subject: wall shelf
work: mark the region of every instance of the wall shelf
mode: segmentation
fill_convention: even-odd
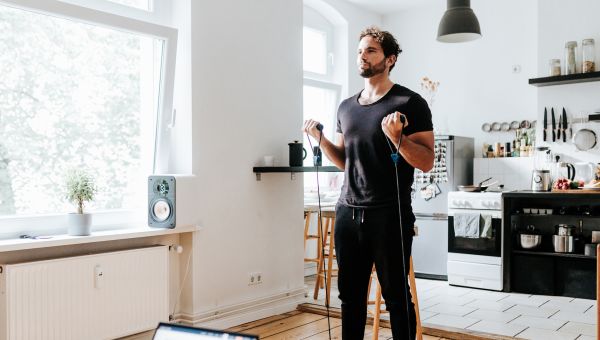
[[[313,172],[317,172],[317,167],[313,166],[296,166],[292,167],[276,166],[268,167],[265,166],[261,167],[253,167],[253,171],[256,175],[256,180],[259,181],[261,180],[261,173],[291,173],[291,179],[295,179],[295,173]],[[318,166],[318,172],[344,172],[335,166]]]
[[[573,253],[559,253],[551,252],[535,251],[517,250],[513,250],[514,255],[515,254],[524,255],[539,256],[558,257],[568,258],[587,259],[596,260],[596,256],[588,256],[583,254]]]
[[[600,72],[592,72],[590,73],[580,73],[576,74],[555,76],[536,78],[529,79],[529,84],[538,87],[569,84],[588,82],[600,81]]]

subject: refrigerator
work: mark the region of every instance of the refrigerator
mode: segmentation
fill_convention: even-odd
[[[435,139],[435,157],[433,169],[426,173],[416,169],[411,195],[413,212],[416,218],[417,235],[413,240],[412,252],[415,277],[447,280],[448,230],[448,192],[457,190],[457,186],[473,184],[473,172],[474,142],[473,138],[448,135],[437,135]]]

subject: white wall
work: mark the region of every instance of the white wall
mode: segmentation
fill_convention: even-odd
[[[596,0],[579,0],[573,1],[545,0],[540,2],[538,10],[539,23],[538,46],[538,64],[536,76],[548,76],[548,63],[550,59],[561,59],[561,65],[564,65],[564,45],[566,41],[574,40],[578,42],[579,54],[577,58],[579,72],[581,59],[581,40],[587,38],[594,38],[596,43],[596,66],[600,58],[600,21],[597,16],[600,11],[600,2]],[[600,82],[586,83],[544,87],[538,88],[537,115],[538,122],[542,123],[544,107],[555,107],[555,113],[561,112],[565,106],[569,119],[574,115],[579,116],[600,110]],[[570,161],[600,162],[600,152],[598,146],[587,152],[578,152],[574,146],[567,139],[567,143],[552,143],[551,138],[548,144],[553,151],[561,154],[563,159]],[[600,136],[600,123],[588,123],[587,127],[592,129]],[[537,140],[542,141],[542,124],[538,124]],[[573,125],[573,133],[586,125]],[[548,112],[548,122],[552,121]]]
[[[403,50],[391,75],[392,80],[421,93],[420,80],[424,75],[441,82],[433,107],[434,125],[439,128],[447,116],[449,133],[457,135],[475,137],[476,156],[483,143],[504,142],[513,141],[514,133],[486,133],[481,130],[481,125],[486,122],[506,122],[535,119],[537,110],[536,89],[528,84],[528,79],[537,73],[537,0],[521,0],[494,1],[475,0],[470,3],[480,22],[483,38],[472,42],[456,44],[444,44],[436,41],[438,24],[446,8],[446,1],[440,1],[435,4],[399,12],[384,17],[384,26],[395,35]],[[512,73],[512,65],[520,65],[521,73]]]
[[[263,155],[274,155],[286,165],[287,161],[288,142],[301,139],[302,109],[302,0],[265,0],[259,1],[221,0],[217,1],[193,1],[191,6],[192,28],[192,78],[193,138],[192,167],[199,180],[196,199],[202,229],[194,243],[194,291],[192,319],[199,320],[246,303],[303,289],[303,196],[302,176],[290,181],[290,174],[262,174],[262,181],[256,181],[251,167],[261,164]],[[264,284],[248,286],[248,272],[262,272]]]

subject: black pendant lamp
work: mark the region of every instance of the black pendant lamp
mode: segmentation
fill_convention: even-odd
[[[437,40],[441,42],[452,43],[472,41],[481,37],[481,32],[478,20],[470,6],[470,0],[447,0],[447,9],[442,18],[439,25],[438,30]]]

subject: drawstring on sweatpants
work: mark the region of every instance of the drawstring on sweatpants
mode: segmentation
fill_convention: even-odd
[[[364,223],[365,209],[362,209],[362,213],[360,222],[361,224]],[[352,219],[355,220],[355,208],[352,208]],[[358,213],[360,214],[361,210],[359,209]]]

